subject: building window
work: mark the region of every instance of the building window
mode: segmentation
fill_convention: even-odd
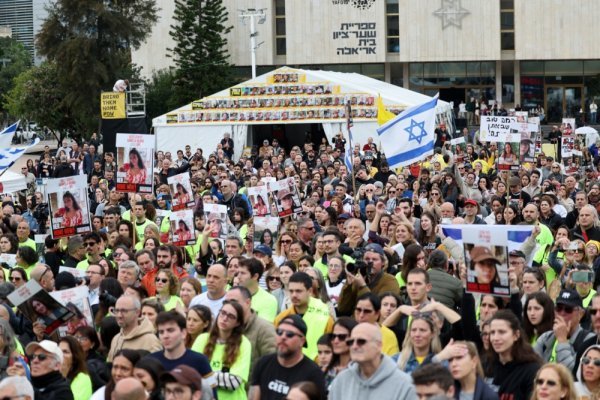
[[[514,23],[514,1],[500,0],[500,15],[501,37],[501,50],[515,50]]]
[[[387,52],[390,53],[399,53],[400,48],[399,41],[399,11],[398,0],[386,0],[386,24],[387,22],[386,30]]]
[[[285,0],[275,0],[275,16],[276,34],[275,38],[276,40],[276,55],[286,55],[287,46],[286,45],[286,32],[285,9]]]

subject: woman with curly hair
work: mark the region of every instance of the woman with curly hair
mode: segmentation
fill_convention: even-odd
[[[62,218],[62,226],[67,227],[74,227],[83,224],[84,220],[81,208],[72,193],[66,191],[63,195],[63,204],[64,206],[60,208],[54,213],[54,217]]]
[[[216,376],[217,394],[220,399],[246,399],[245,386],[248,380],[251,362],[252,347],[248,339],[243,335],[244,323],[244,315],[242,306],[238,302],[224,301],[215,323],[209,333],[200,334],[194,343],[191,350],[204,354],[210,361],[211,366]]]
[[[164,307],[165,311],[169,311],[178,307],[183,308],[184,306],[183,301],[177,296],[179,287],[178,280],[170,269],[161,269],[158,273],[155,279],[156,291],[156,298]]]

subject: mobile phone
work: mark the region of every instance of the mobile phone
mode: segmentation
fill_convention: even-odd
[[[571,276],[572,281],[576,283],[589,283],[593,281],[593,272],[591,271],[574,271]]]

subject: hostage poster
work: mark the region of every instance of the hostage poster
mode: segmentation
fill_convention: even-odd
[[[134,134],[118,133],[116,139],[117,161],[117,168],[118,166],[116,188],[118,192],[145,193],[153,193],[153,169],[155,141],[155,137],[151,135]]]
[[[91,232],[90,216],[87,192],[87,175],[77,175],[69,177],[53,179],[49,179],[46,188],[48,199],[48,204],[51,222],[51,235],[55,239],[72,236],[78,234],[83,234]]]

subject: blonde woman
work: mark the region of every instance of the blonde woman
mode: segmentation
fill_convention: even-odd
[[[439,331],[429,312],[413,315],[408,327],[408,333],[405,337],[398,360],[398,367],[403,371],[410,374],[418,368],[433,361],[434,356],[442,350],[439,335]]]
[[[535,388],[531,400],[577,400],[578,398],[575,388],[573,378],[571,371],[561,364],[551,363],[547,363],[540,368],[537,374],[534,382]],[[584,399],[587,397],[580,397]]]

